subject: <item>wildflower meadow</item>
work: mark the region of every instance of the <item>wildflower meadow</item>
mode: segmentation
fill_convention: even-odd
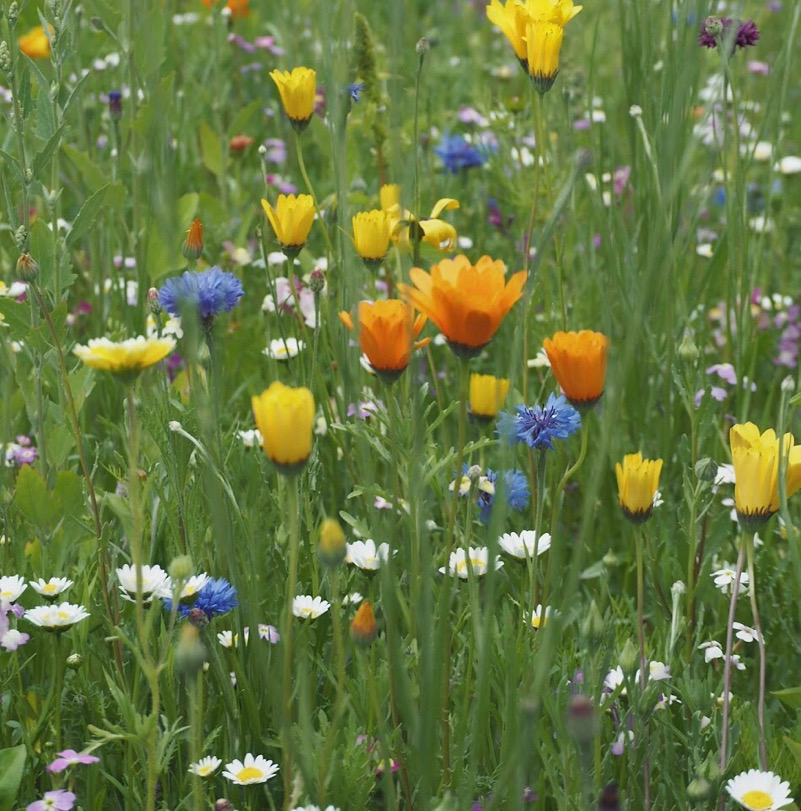
[[[795,0],[395,0],[0,0],[0,444],[0,811],[226,811],[403,811],[797,809],[801,798],[801,508],[801,387],[801,4]]]

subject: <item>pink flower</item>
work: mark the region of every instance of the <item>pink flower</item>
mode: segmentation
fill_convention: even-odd
[[[84,753],[79,753],[72,749],[68,749],[61,752],[57,753],[57,759],[47,766],[47,771],[51,773],[60,773],[70,766],[78,764],[90,764],[99,762],[99,757]],[[70,804],[69,808],[73,807]]]
[[[53,808],[57,811],[69,811],[73,808],[76,798],[74,793],[61,789],[52,791],[45,792],[43,799],[34,802],[28,805],[26,811],[47,811]]]

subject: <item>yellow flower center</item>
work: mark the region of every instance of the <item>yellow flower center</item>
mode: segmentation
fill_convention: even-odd
[[[753,811],[763,811],[772,807],[773,803],[772,797],[766,792],[758,790],[753,790],[743,794],[741,801],[745,806]]]
[[[311,616],[313,612],[313,608],[303,607],[301,610],[304,615],[307,616]]]
[[[52,594],[57,592],[58,588],[56,584],[49,583],[44,586],[43,591],[48,594]]]
[[[5,591],[0,591],[0,598],[5,599],[7,600],[11,598],[12,592],[9,590],[3,590]]]
[[[61,611],[57,612],[57,617],[60,619],[64,620],[68,620],[69,618],[69,614],[65,612]]]
[[[244,782],[260,778],[264,775],[261,770],[254,767],[245,767],[239,772],[237,776],[240,781]]]
[[[205,777],[211,773],[212,769],[211,765],[205,765],[198,768],[196,773],[199,776]]]
[[[546,622],[546,618],[539,616],[533,616],[531,623],[535,629],[539,629],[544,626],[545,622]]]
[[[478,558],[471,558],[470,561],[471,564],[474,568],[474,573],[476,569],[483,569],[484,564],[482,559]]]

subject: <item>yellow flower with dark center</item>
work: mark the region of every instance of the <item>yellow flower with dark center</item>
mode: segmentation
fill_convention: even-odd
[[[505,6],[498,0],[493,0],[487,8],[488,19],[500,28],[509,41],[520,63],[527,71],[534,87],[540,94],[544,94],[552,87],[559,69],[559,58],[565,25],[582,10],[582,6],[575,6],[572,0],[506,0]]]
[[[309,123],[314,113],[316,96],[316,72],[312,69],[304,67],[296,67],[291,72],[274,70],[269,74],[275,83],[279,91],[283,107],[286,114],[296,131],[301,132]]]
[[[509,379],[500,379],[490,375],[471,374],[469,384],[469,403],[471,416],[488,422],[495,419],[506,397],[510,384]]]
[[[575,408],[586,408],[593,405],[603,395],[607,363],[608,339],[603,333],[586,330],[576,332],[556,332],[552,338],[543,340],[543,344],[554,375],[567,398]]]
[[[629,454],[624,457],[623,464],[616,463],[616,472],[619,494],[619,502],[625,516],[634,523],[642,523],[650,517],[653,507],[654,498],[658,489],[660,475],[663,463],[663,459],[653,460],[644,459],[639,451],[635,454]]]
[[[735,505],[740,523],[751,530],[763,525],[779,508],[779,468],[780,444],[774,430],[770,429],[761,434],[754,422],[733,425],[729,434],[735,477]],[[786,461],[786,492],[788,497],[801,488],[801,446],[796,446],[792,434],[786,433],[782,439],[781,455]]]
[[[464,254],[451,259],[445,259],[431,267],[430,274],[417,267],[410,269],[410,278],[414,285],[398,284],[401,294],[439,328],[457,354],[468,357],[478,354],[489,342],[516,301],[520,298],[527,276],[525,271],[518,272],[507,281],[505,277],[505,263],[483,255],[474,266]]]
[[[140,336],[120,342],[114,342],[104,338],[89,340],[88,345],[76,345],[73,350],[74,354],[88,366],[99,370],[108,371],[116,375],[125,377],[134,376],[143,370],[159,362],[175,349],[176,343],[174,339],[169,337],[160,338]]]
[[[261,395],[251,397],[256,425],[262,437],[262,447],[268,457],[283,475],[293,475],[298,474],[311,455],[315,408],[313,396],[310,390],[304,387],[291,388],[275,380]]]
[[[50,39],[44,27],[40,25],[33,28],[25,34],[18,38],[18,46],[21,52],[32,59],[48,59],[51,55],[51,48]],[[54,33],[52,26],[49,26],[49,33],[52,37]]]
[[[297,253],[302,249],[306,242],[314,220],[315,210],[313,198],[308,194],[288,195],[280,194],[278,198],[274,209],[265,198],[260,201],[278,241],[283,249],[290,253]]]
[[[360,212],[353,216],[352,221],[354,246],[357,253],[366,264],[377,267],[385,257],[389,247],[391,232],[390,216],[384,211],[375,209],[367,212]]]
[[[364,600],[360,605],[352,622],[350,628],[350,634],[353,641],[357,644],[367,646],[371,644],[377,635],[377,625],[373,608],[369,600]]]
[[[410,211],[402,209],[399,203],[395,203],[389,207],[390,225],[393,242],[400,248],[407,251],[412,250],[414,242],[425,242],[443,253],[451,250],[456,246],[457,233],[455,228],[449,223],[438,218],[444,210],[459,208],[460,204],[457,200],[450,198],[444,198],[437,201],[428,218],[416,220]]]
[[[425,345],[429,339],[414,343],[426,322],[426,315],[419,315],[415,320],[413,307],[401,300],[385,300],[373,302],[363,301],[359,303],[357,312],[358,324],[358,337],[360,346],[376,373],[389,382],[396,380],[410,363],[412,351]],[[349,313],[343,311],[338,315],[343,324],[354,332],[354,323]]]

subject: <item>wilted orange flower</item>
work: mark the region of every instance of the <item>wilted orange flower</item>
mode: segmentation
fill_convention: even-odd
[[[233,19],[246,17],[250,15],[249,0],[228,0],[226,7],[231,13]],[[203,4],[207,7],[218,6],[221,2],[221,0],[202,0]]]
[[[489,343],[513,305],[520,298],[527,276],[525,271],[518,272],[507,281],[504,274],[505,263],[483,255],[474,266],[464,254],[451,259],[445,259],[432,266],[430,274],[419,268],[411,268],[410,277],[415,286],[400,284],[399,288],[403,296],[430,319],[442,332],[456,353],[468,357],[477,354]]]
[[[377,634],[377,626],[374,611],[372,605],[369,600],[364,600],[360,605],[350,627],[350,633],[351,637],[355,643],[367,646],[373,642]]]
[[[374,370],[385,379],[391,381],[397,379],[410,362],[412,351],[425,345],[430,339],[413,344],[428,319],[422,314],[415,319],[413,308],[405,302],[394,299],[374,302],[363,301],[359,303],[357,312],[359,344]],[[339,316],[343,324],[350,330],[354,331],[354,324],[350,314],[342,311]]]
[[[566,397],[576,407],[588,407],[595,403],[603,394],[607,363],[608,339],[604,334],[587,330],[576,332],[558,332],[550,339],[545,339],[543,345],[551,365],[552,370]]]

